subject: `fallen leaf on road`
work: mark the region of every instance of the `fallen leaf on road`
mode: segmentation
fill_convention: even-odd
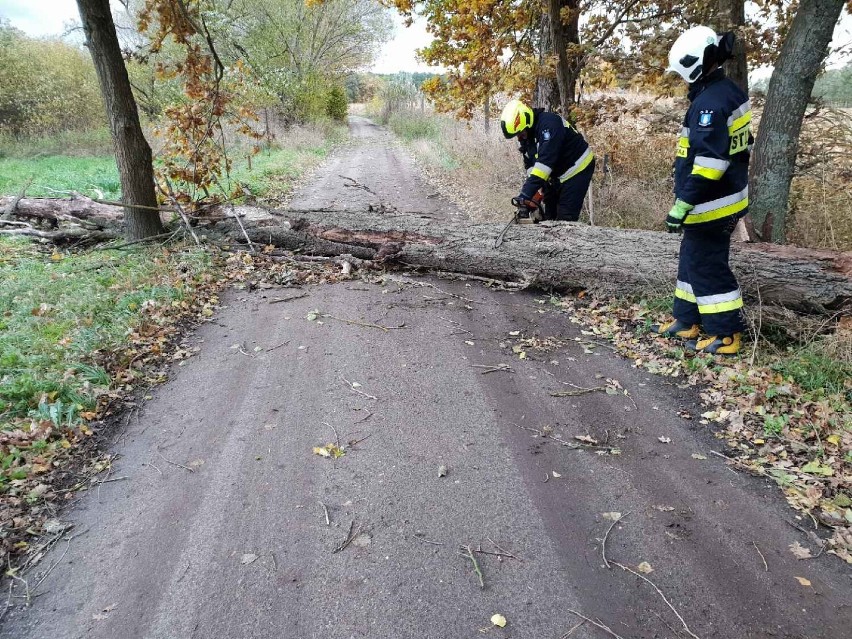
[[[554,478],[560,478],[562,475],[559,473],[555,471],[552,471],[552,474]]]
[[[592,437],[587,435],[574,435],[574,439],[579,441],[595,445],[598,444],[598,441]]]
[[[509,334],[511,336],[518,336],[520,335],[520,331],[510,331]]]
[[[202,459],[197,459],[190,462],[189,465],[190,466],[194,468],[198,468],[204,465],[205,461]]]
[[[803,586],[807,587],[808,586],[812,586],[811,581],[803,577],[796,576],[795,579]]]
[[[467,345],[472,346],[474,345],[474,342],[469,340],[465,340],[465,342],[463,342]]]
[[[621,519],[622,515],[620,512],[614,511],[609,512],[605,512],[601,515],[606,519],[612,520],[613,521],[617,521]]]
[[[671,443],[671,438],[662,436],[657,439],[661,442],[666,444]]]
[[[803,546],[797,541],[789,546],[790,550],[794,555],[797,559],[801,560],[813,558],[811,551],[807,548]]]
[[[668,512],[673,511],[676,509],[674,507],[661,505],[656,505],[652,508],[661,512]]]
[[[638,571],[644,574],[650,574],[654,570],[648,562],[642,561],[637,567]]]
[[[438,477],[443,477],[447,476],[448,468],[444,465],[440,465],[438,471]]]
[[[258,556],[254,554],[250,553],[242,554],[241,561],[241,565],[248,565],[252,563],[257,560]]]
[[[707,458],[706,456],[701,454],[694,453],[690,456],[694,459],[699,460],[706,460]]]
[[[507,622],[506,618],[500,614],[494,614],[491,618],[492,624],[501,628],[506,626]]]
[[[323,457],[337,459],[345,455],[345,450],[332,443],[330,443],[320,447],[313,447],[313,453]]]

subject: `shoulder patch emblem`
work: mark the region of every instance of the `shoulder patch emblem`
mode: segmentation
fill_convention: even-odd
[[[713,110],[708,110],[706,111],[701,111],[699,117],[698,124],[703,127],[707,127],[711,125],[713,116]]]
[[[544,129],[542,132],[542,139],[545,141],[549,141],[551,137],[551,133],[550,133],[549,129]]]

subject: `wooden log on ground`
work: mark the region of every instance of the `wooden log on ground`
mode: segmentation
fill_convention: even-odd
[[[21,198],[17,203],[13,215],[18,218],[27,218],[57,223],[61,220],[63,216],[68,216],[82,220],[102,220],[106,222],[120,223],[123,218],[122,209],[112,205],[102,204],[82,195],[77,195],[69,198]],[[0,209],[11,204],[15,198],[3,197],[0,201]]]
[[[245,208],[244,226],[253,241],[318,255],[338,255],[346,253],[362,259],[391,260],[408,265],[486,277],[545,289],[568,290],[588,289],[613,294],[671,293],[676,274],[680,237],[666,233],[593,227],[581,224],[548,222],[537,225],[511,226],[502,245],[495,249],[494,241],[503,225],[450,222],[412,214],[378,214],[370,211],[300,212],[276,211],[264,217],[256,208]],[[787,246],[736,243],[732,250],[732,262],[746,296],[753,302],[791,309],[799,313],[828,315],[848,313],[852,304],[852,253],[810,250]],[[236,241],[242,241],[242,232],[232,221],[221,223]]]

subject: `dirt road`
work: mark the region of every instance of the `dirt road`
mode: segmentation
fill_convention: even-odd
[[[776,488],[730,469],[710,452],[721,447],[704,426],[678,416],[679,411],[699,412],[693,391],[631,367],[603,345],[588,344],[567,314],[534,294],[490,291],[481,285],[395,275],[379,283],[350,282],[307,289],[308,297],[270,305],[279,292],[230,292],[219,315],[194,336],[201,348],[116,439],[114,477],[127,477],[94,489],[69,516],[79,537],[55,548],[38,569],[56,564],[30,609],[9,612],[0,636],[12,638],[115,638],[458,639],[464,637],[559,639],[582,621],[572,610],[610,627],[612,635],[586,622],[569,637],[849,639],[852,626],[852,578],[835,557],[796,561],[788,545],[807,539],[785,521],[797,522]],[[323,198],[313,188],[294,199],[293,206],[333,207],[372,199],[434,215],[446,214],[446,205],[426,197],[411,161],[364,121],[355,121],[360,143],[330,160],[319,177]],[[550,392],[612,385],[614,379],[629,394],[596,392],[554,398]],[[311,449],[339,441],[347,453],[338,459],[322,458]],[[515,351],[520,339],[539,337],[549,348]],[[574,449],[552,439],[581,444],[574,436],[591,436],[600,446]],[[460,546],[475,549],[484,589]],[[495,612],[509,620],[503,630],[490,624]],[[342,173],[372,190],[343,186]],[[306,318],[314,308],[332,317]],[[396,328],[386,331],[341,320]],[[619,524],[603,514],[622,512]]]

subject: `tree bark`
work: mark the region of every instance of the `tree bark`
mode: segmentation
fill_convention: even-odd
[[[363,259],[391,260],[409,265],[485,277],[547,289],[569,290],[590,289],[607,293],[636,295],[673,290],[680,239],[668,234],[645,231],[629,231],[567,223],[511,226],[502,245],[494,249],[494,242],[503,224],[452,223],[410,214],[380,215],[369,211],[297,212],[277,211],[274,216],[262,210],[238,206],[237,213],[243,213],[247,232],[253,241],[320,255],[351,255]],[[763,244],[734,245],[731,259],[747,297],[766,306],[783,307],[803,313],[825,315],[852,309],[852,253],[817,251]],[[223,222],[232,238],[242,242],[242,231],[232,222]]]
[[[726,69],[728,77],[744,90],[748,94],[749,89],[747,60],[743,30],[745,23],[745,0],[718,0],[718,28],[722,31],[733,31],[737,34],[732,59],[727,62]]]
[[[573,59],[576,54],[572,52],[569,57],[568,44],[575,45],[579,44],[579,0],[548,0],[548,12],[550,16],[550,35],[554,53],[557,57],[556,74],[556,82],[559,93],[559,111],[562,116],[567,117],[576,98],[577,60]],[[570,12],[566,21],[563,21],[562,8],[567,8]]]
[[[752,163],[750,212],[754,233],[760,240],[783,244],[785,238],[790,185],[793,177],[802,121],[817,75],[827,54],[827,49],[845,0],[802,0],[782,48],[768,87],[765,107],[758,130]]]
[[[555,79],[548,71],[545,75],[539,75],[536,81],[533,98],[533,107],[548,110],[553,110],[560,101],[559,89]],[[542,11],[540,22],[539,63],[540,70],[548,67],[550,59],[554,53],[551,25],[551,17],[549,11]]]
[[[77,0],[87,44],[95,66],[110,125],[122,190],[123,203],[156,208],[157,202],[155,192],[151,150],[143,134],[139,119],[137,107],[123,60],[108,0]],[[163,229],[158,212],[128,207],[125,211],[125,234],[130,241],[160,234]]]

